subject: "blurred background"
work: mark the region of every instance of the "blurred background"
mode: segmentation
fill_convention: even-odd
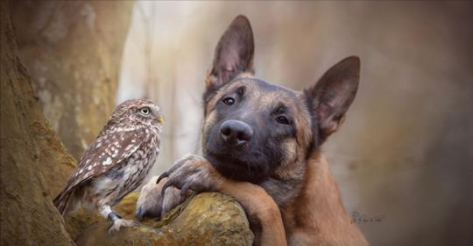
[[[17,1],[10,4],[21,59],[30,73],[44,113],[71,154],[78,159],[106,122],[116,104],[131,98],[150,98],[160,105],[166,117],[161,153],[150,176],[158,175],[184,154],[200,152],[200,126],[203,114],[201,97],[206,73],[210,67],[216,43],[233,18],[239,14],[247,15],[252,24],[256,44],[255,61],[256,75],[268,81],[298,90],[311,86],[331,65],[350,55],[359,55],[362,62],[361,84],[355,101],[341,130],[329,139],[324,150],[340,187],[348,213],[381,220],[359,224],[372,245],[470,245],[472,240],[472,75],[472,2],[428,1],[377,2],[373,1],[278,1],[274,2],[166,1]]]

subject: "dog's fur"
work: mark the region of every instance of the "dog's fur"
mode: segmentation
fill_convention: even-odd
[[[206,80],[206,91],[204,95],[205,115],[202,132],[204,157],[190,156],[181,159],[159,178],[159,186],[154,179],[142,192],[137,211],[137,216],[162,215],[178,203],[180,192],[176,189],[165,189],[170,186],[180,188],[183,195],[189,189],[196,191],[217,191],[231,195],[241,203],[252,223],[252,229],[256,236],[255,245],[369,245],[357,226],[353,224],[342,204],[338,187],[320,150],[327,137],[337,130],[343,121],[345,113],[353,101],[358,87],[360,67],[359,57],[349,57],[341,61],[328,70],[315,85],[303,91],[295,91],[275,85],[254,77],[253,63],[254,47],[253,35],[248,18],[239,15],[231,24],[218,43],[212,68]],[[248,136],[237,145],[223,136],[223,125],[235,121],[246,129]]]

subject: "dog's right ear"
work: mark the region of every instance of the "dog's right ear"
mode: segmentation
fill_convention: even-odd
[[[215,54],[212,68],[206,82],[206,88],[208,91],[218,87],[228,82],[233,78],[240,73],[245,72],[253,73],[254,42],[252,29],[249,21],[244,15],[238,15],[232,22],[219,41],[215,50]]]
[[[311,106],[310,107],[311,114],[315,117],[318,123],[318,137],[321,144],[329,135],[338,130],[338,129],[344,120],[345,114],[352,103],[355,97],[358,87],[360,75],[360,59],[355,56],[351,56],[344,59],[329,69],[320,79],[315,86],[313,86],[306,90],[306,94]]]

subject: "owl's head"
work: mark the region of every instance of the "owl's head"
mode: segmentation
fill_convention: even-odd
[[[131,121],[138,124],[157,125],[163,125],[164,120],[159,107],[154,103],[150,100],[144,99],[130,99],[118,105],[114,111],[112,115],[112,119],[116,122],[120,122],[125,121],[129,122]]]

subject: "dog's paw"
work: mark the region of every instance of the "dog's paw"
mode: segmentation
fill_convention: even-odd
[[[137,220],[141,221],[145,218],[161,218],[167,212],[175,207],[180,204],[183,200],[180,194],[180,190],[173,187],[169,187],[163,196],[162,192],[163,186],[167,181],[168,179],[163,179],[157,184],[158,176],[154,176],[141,190],[140,195],[138,199],[135,213]]]
[[[162,218],[166,213],[182,203],[191,192],[214,191],[217,183],[219,179],[219,175],[212,165],[206,160],[200,156],[189,155],[175,162],[169,170],[158,177],[153,178],[142,188],[136,207],[136,218],[140,221],[146,218]]]
[[[175,187],[181,190],[180,193],[183,197],[190,190],[197,192],[210,191],[216,190],[220,176],[215,168],[205,159],[201,157],[193,155],[189,155],[185,157],[175,162],[175,163],[168,171],[164,173],[158,178],[157,183],[163,179],[168,178],[167,182],[163,185],[162,193],[166,192],[167,188],[171,187]]]

